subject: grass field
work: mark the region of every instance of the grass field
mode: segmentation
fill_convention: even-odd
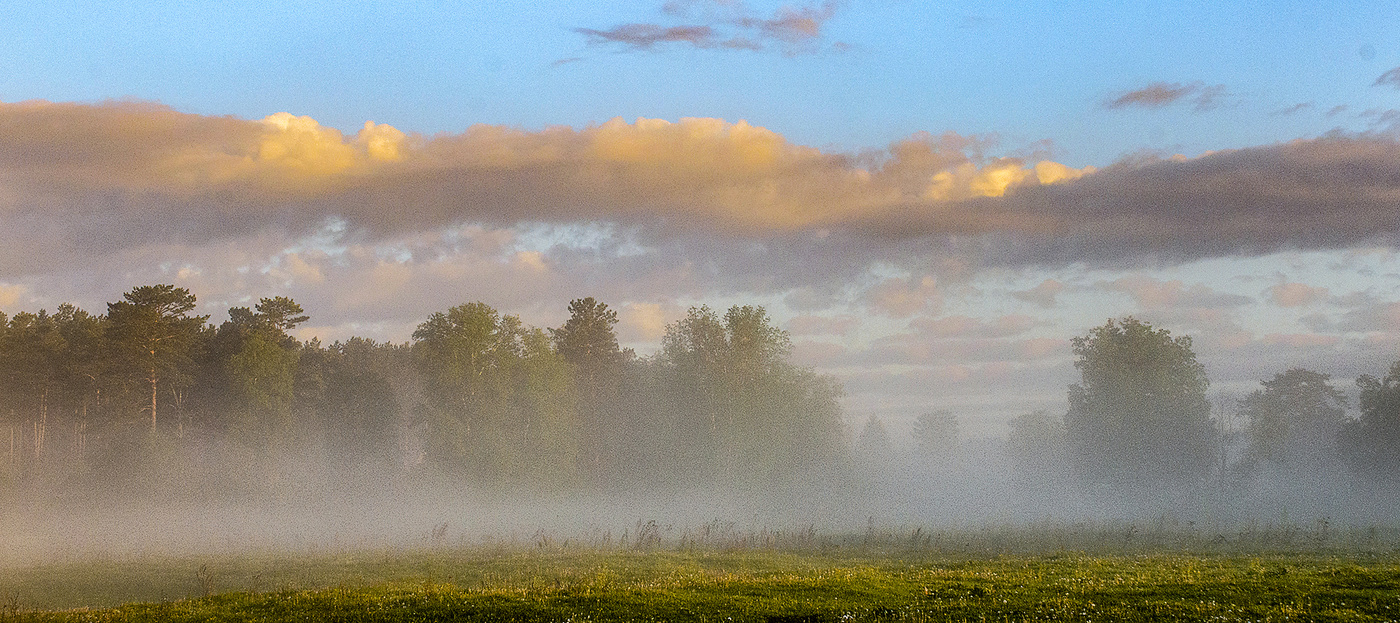
[[[1320,537],[1315,530],[1272,530],[1222,535],[1178,530],[1156,533],[1131,526],[1067,527],[959,533],[887,532],[825,537],[810,531],[778,532],[696,531],[660,540],[660,532],[640,525],[630,541],[563,541],[540,534],[513,542],[429,543],[410,548],[178,557],[133,557],[76,561],[0,569],[0,621],[856,621],[1027,620],[1400,621],[1400,548],[1374,530]]]

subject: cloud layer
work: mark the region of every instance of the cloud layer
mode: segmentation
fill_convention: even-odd
[[[37,309],[70,300],[95,311],[134,284],[174,283],[198,293],[204,314],[274,295],[291,295],[314,316],[298,337],[405,339],[428,313],[478,299],[539,326],[558,326],[569,298],[593,295],[619,309],[621,338],[644,354],[689,304],[765,304],[793,334],[797,358],[845,380],[850,411],[902,418],[943,406],[994,419],[1058,405],[1074,373],[1067,341],[1108,317],[1130,313],[1192,337],[1222,388],[1250,388],[1280,365],[1308,365],[1342,376],[1382,370],[1394,353],[1397,304],[1386,284],[1400,222],[1400,144],[1383,135],[1336,136],[1186,157],[1138,157],[1096,169],[986,155],[997,146],[984,137],[914,135],[876,151],[845,153],[797,145],[769,129],[712,119],[613,121],[585,128],[474,127],[458,135],[418,136],[370,122],[350,134],[286,112],[255,121],[185,114],[152,103],[126,102],[89,105],[27,102],[0,106],[0,309]],[[1224,282],[1208,262],[1237,266],[1246,281]],[[1288,261],[1290,248],[1341,251]]]
[[[478,125],[458,135],[412,136],[371,121],[352,136],[285,112],[257,121],[183,114],[155,104],[122,102],[92,105],[29,102],[0,105],[0,223],[6,233],[0,271],[12,275],[155,243],[200,243],[254,235],[303,236],[334,220],[368,241],[474,223],[500,227],[523,223],[605,223],[636,232],[643,244],[762,245],[794,253],[875,253],[911,243],[994,265],[1156,262],[1395,242],[1400,228],[1400,144],[1385,136],[1331,137],[1206,154],[1195,158],[1136,158],[1095,170],[981,155],[986,145],[970,137],[916,135],[869,154],[838,153],[797,145],[764,128],[712,119],[612,121],[583,129],[553,128],[536,131]]]
[[[757,14],[742,3],[731,0],[672,0],[663,6],[663,12],[673,18],[697,20],[693,23],[667,26],[654,23],[626,23],[603,30],[591,28],[574,28],[575,32],[586,36],[590,44],[617,46],[626,51],[655,51],[667,45],[678,44],[703,49],[723,49],[756,51],[775,50],[788,55],[820,52],[823,26],[839,11],[840,3],[828,0],[819,5],[797,6],[783,6],[767,17]]]
[[[1118,109],[1134,107],[1141,108],[1160,108],[1183,101],[1189,101],[1194,104],[1193,108],[1195,112],[1205,112],[1219,107],[1227,93],[1224,84],[1206,85],[1200,81],[1187,84],[1159,82],[1154,82],[1142,88],[1125,92],[1104,102],[1104,107],[1108,109]]]

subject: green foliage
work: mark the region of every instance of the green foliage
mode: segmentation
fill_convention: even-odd
[[[722,318],[707,307],[691,308],[685,318],[667,327],[659,360],[667,379],[665,395],[673,397],[676,463],[685,471],[703,478],[720,478],[727,482],[770,483],[802,474],[804,470],[831,463],[841,452],[841,430],[838,387],[829,379],[799,368],[786,361],[792,345],[786,333],[772,326],[762,307],[734,306]]]
[[[286,466],[382,484],[421,462],[431,468],[417,473],[485,487],[625,487],[688,483],[764,483],[804,475],[807,469],[841,455],[840,386],[833,380],[787,363],[790,342],[759,307],[734,307],[723,318],[701,307],[668,334],[666,355],[642,362],[616,344],[617,313],[592,298],[574,300],[565,326],[546,333],[478,301],[434,314],[417,328],[411,348],[355,338],[324,348],[316,339],[302,344],[288,333],[309,319],[299,304],[285,297],[262,298],[254,307],[233,307],[217,329],[195,314],[195,297],[182,287],[158,285],[133,288],[98,317],[64,304],[57,313],[0,315],[0,431],[14,441],[0,467],[0,485],[12,491],[22,481],[69,489],[72,482],[95,485],[86,492],[121,495],[203,478],[243,493],[270,492],[299,479]],[[238,465],[237,474],[218,473],[227,464]],[[189,471],[166,477],[176,464]],[[197,491],[180,483],[171,490]]]
[[[152,432],[159,427],[158,407],[163,402],[160,396],[162,392],[177,399],[192,380],[193,357],[197,342],[208,317],[188,315],[194,310],[196,298],[188,290],[169,285],[135,287],[123,296],[123,300],[108,305],[107,337],[117,366],[125,372],[126,380],[125,393],[132,395],[149,392],[149,400],[139,402],[150,418]]]
[[[398,396],[391,380],[395,369],[405,363],[406,349],[361,338],[352,338],[343,343],[338,342],[327,349],[321,349],[317,343],[303,346],[303,361],[314,360],[300,379],[304,410],[316,413],[325,432],[326,449],[332,466],[347,473],[363,468],[384,470],[390,468],[401,439],[400,425],[402,412]]]
[[[618,323],[617,313],[591,297],[571,301],[568,308],[571,316],[561,328],[549,330],[557,352],[569,363],[580,366],[585,375],[605,374],[626,360],[624,352],[620,347],[613,327]]]
[[[1146,489],[1166,484],[1190,485],[1202,482],[1212,469],[1215,437],[1209,418],[1211,406],[1205,395],[1208,383],[1204,367],[1196,361],[1189,336],[1173,338],[1168,331],[1130,317],[1110,321],[1071,341],[1082,381],[1068,389],[1069,410],[1065,422],[1072,459],[1080,473],[1092,482],[1109,485],[1121,490]]]
[[[254,447],[268,448],[289,442],[292,431],[292,416],[293,386],[299,351],[284,346],[262,333],[253,333],[246,338],[237,352],[227,359],[226,368],[240,413],[232,427]]]
[[[1400,362],[1396,362],[1382,380],[1366,374],[1355,381],[1360,389],[1359,399],[1361,414],[1359,420],[1348,426],[1342,437],[1347,456],[1355,469],[1372,477],[1382,479],[1400,479]]]
[[[571,300],[569,307],[570,317],[561,328],[549,330],[555,350],[570,367],[577,400],[576,406],[579,426],[578,448],[579,466],[585,477],[595,486],[619,477],[624,455],[637,451],[614,433],[626,425],[622,412],[622,388],[626,365],[634,356],[630,349],[624,350],[619,347],[614,328],[618,321],[617,313],[605,304],[589,298]]]
[[[1297,469],[1317,469],[1331,462],[1336,454],[1336,437],[1345,422],[1346,397],[1328,383],[1329,375],[1298,368],[1276,374],[1272,380],[1262,381],[1263,389],[1257,390],[1240,402],[1240,413],[1246,418],[1249,441],[1247,460],[1251,462],[1269,462]]]
[[[576,427],[571,377],[564,361],[552,348],[549,338],[539,329],[526,329],[516,316],[501,316],[485,303],[469,303],[433,315],[415,331],[414,353],[425,382],[426,400],[420,412],[428,429],[428,457],[439,467],[469,475],[482,485],[526,483],[557,484],[571,476],[576,454]]]
[[[258,323],[283,334],[308,320],[309,316],[304,315],[302,307],[289,298],[279,296],[271,298],[262,298],[255,307],[256,311],[255,319]]]

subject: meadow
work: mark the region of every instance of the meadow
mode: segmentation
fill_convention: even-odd
[[[1400,619],[1400,533],[1380,526],[1338,529],[1321,520],[1313,525],[1248,524],[1223,532],[1166,522],[1026,525],[947,530],[870,528],[863,533],[823,534],[811,526],[792,530],[742,529],[718,521],[688,529],[642,521],[619,534],[598,531],[569,539],[541,532],[482,540],[452,537],[446,524],[434,528],[412,544],[377,548],[351,547],[209,555],[95,557],[0,568],[0,621],[962,621],[1005,620],[1390,621]]]

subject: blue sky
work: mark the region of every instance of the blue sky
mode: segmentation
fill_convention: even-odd
[[[0,7],[0,232],[0,312],[51,307],[68,300],[94,310],[141,282],[172,282],[192,289],[216,321],[226,308],[274,295],[293,296],[314,316],[305,337],[403,339],[432,311],[479,299],[540,325],[558,324],[571,297],[596,295],[623,311],[622,335],[642,352],[691,304],[759,303],[794,334],[799,360],[846,380],[851,420],[880,414],[898,430],[921,411],[950,408],[981,435],[1027,409],[1063,410],[1064,385],[1075,380],[1067,340],[1112,316],[1134,314],[1194,338],[1219,395],[1238,394],[1295,364],[1334,374],[1342,386],[1361,373],[1380,374],[1400,352],[1399,196],[1400,53],[1400,6],[1388,3],[1329,6],[1300,2],[1125,3],[659,0],[623,3],[282,2],[55,2]]]
[[[618,117],[746,119],[802,144],[856,149],[881,146],[919,131],[1000,135],[1008,152],[1048,139],[1068,165],[1102,164],[1142,149],[1187,153],[1280,141],[1366,125],[1355,114],[1395,104],[1396,90],[1371,87],[1377,76],[1400,62],[1400,8],[1387,3],[1339,8],[1311,3],[1044,3],[936,3],[873,0],[841,3],[823,27],[816,51],[796,55],[667,45],[631,53],[618,46],[592,45],[576,28],[607,29],[625,23],[687,24],[707,21],[664,14],[661,3],[284,2],[280,3],[74,2],[11,5],[1,11],[0,92],[6,100],[98,101],[113,98],[153,99],[185,112],[256,119],[281,110],[313,116],[323,124],[352,131],[369,118],[420,133],[459,132],[478,122],[539,129],[551,125],[583,126]],[[1103,110],[1103,99],[1155,82],[1192,83],[1224,86],[1228,93],[1214,111],[1194,112],[1189,104],[1154,110]],[[785,5],[754,2],[748,12],[766,18]],[[1270,114],[1306,102],[1315,107],[1286,116]],[[1328,117],[1324,113],[1340,104],[1349,112]]]

